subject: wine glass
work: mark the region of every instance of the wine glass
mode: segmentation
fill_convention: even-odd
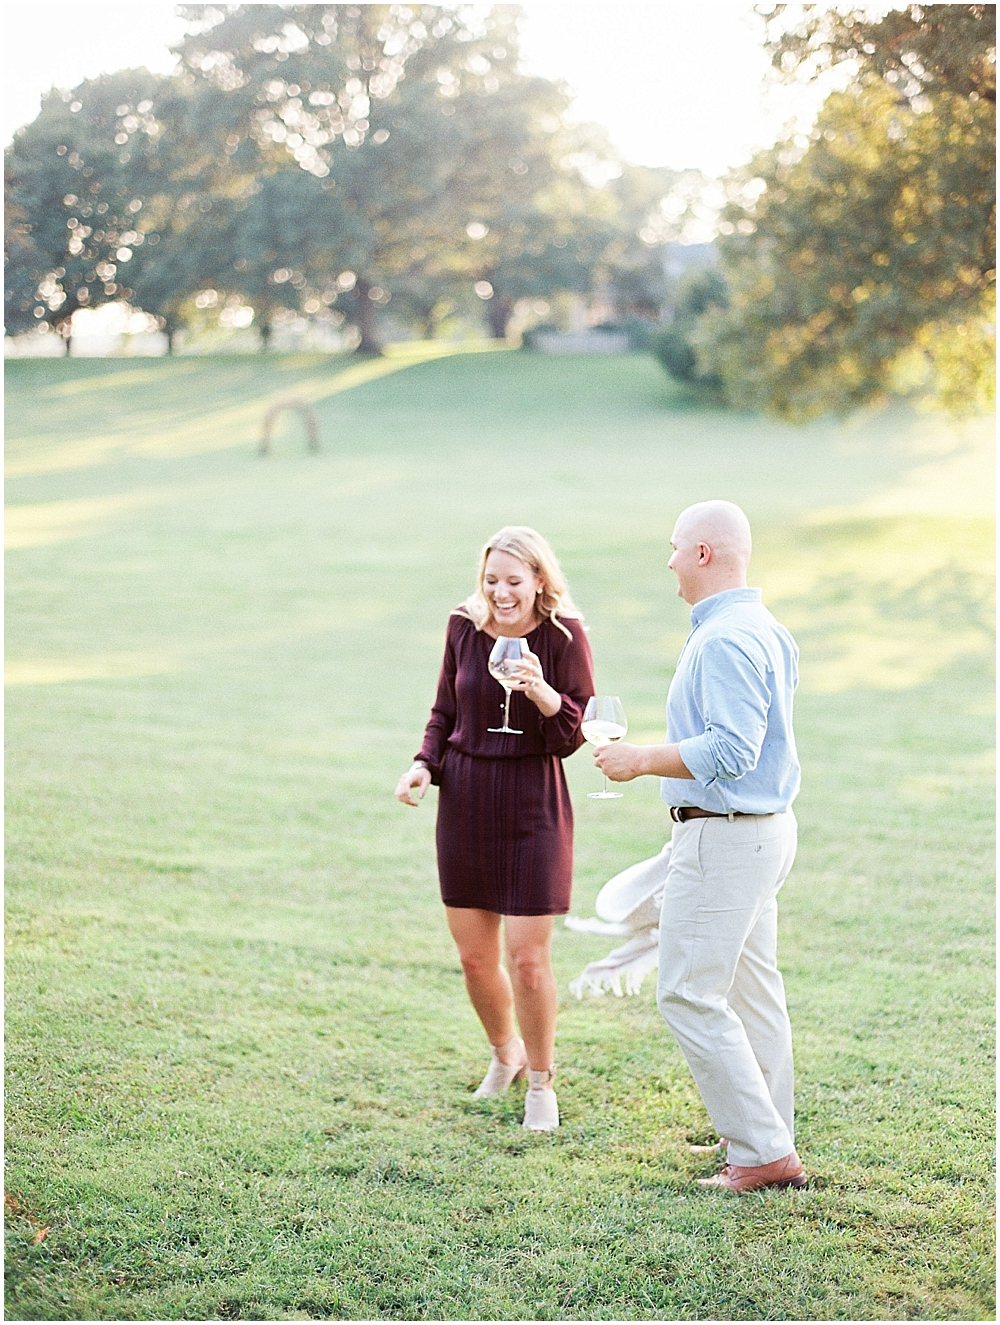
[[[510,728],[509,723],[509,710],[511,690],[510,680],[512,671],[516,669],[524,653],[528,651],[527,639],[501,636],[496,641],[491,651],[488,664],[489,672],[504,688],[506,700],[505,705],[503,726],[498,728],[489,728],[488,731],[511,734],[523,734],[522,730]]]
[[[627,733],[628,725],[623,706],[618,696],[594,696],[588,700],[585,709],[581,729],[586,740],[597,747],[619,740]],[[622,798],[622,793],[609,791],[606,774],[604,780],[604,790],[588,794],[588,798]]]

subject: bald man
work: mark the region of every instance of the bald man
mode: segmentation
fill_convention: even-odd
[[[746,587],[752,532],[743,510],[728,501],[706,501],[685,509],[675,523],[669,567],[677,576],[679,596],[691,605],[692,630],[682,651],[667,699],[667,744],[641,747],[623,742],[598,749],[595,761],[614,782],[657,775],[675,825],[660,925],[658,1006],[680,1045],[721,1141],[695,1150],[727,1150],[727,1167],[701,1185],[741,1193],[772,1187],[800,1187],[807,1181],[794,1147],[792,1045],[782,980],[776,964],[776,896],[792,865],[796,847],[796,822],[791,806],[799,788],[800,773],[792,728],[792,701],[797,682],[798,649],[792,637],[761,603],[761,590]]]

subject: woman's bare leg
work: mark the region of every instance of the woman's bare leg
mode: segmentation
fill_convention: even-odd
[[[509,1045],[515,1037],[514,1016],[514,999],[510,979],[501,964],[500,916],[495,913],[478,909],[445,907],[448,924],[458,949],[468,994],[491,1045],[498,1049]],[[520,1061],[518,1045],[511,1045],[506,1054],[500,1054],[501,1061],[513,1063]]]
[[[551,964],[551,945],[553,929],[553,916],[508,916],[504,918],[506,953],[517,1017],[528,1055],[530,1069],[544,1072],[553,1065],[557,1006],[557,990]]]

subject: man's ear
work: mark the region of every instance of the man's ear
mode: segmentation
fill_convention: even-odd
[[[703,543],[698,543],[698,562],[699,566],[703,566],[708,565],[712,557],[712,550],[709,544]]]

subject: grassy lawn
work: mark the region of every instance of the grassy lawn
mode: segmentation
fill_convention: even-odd
[[[8,363],[8,1319],[991,1319],[992,1247],[990,490],[987,429],[901,411],[796,429],[702,408],[674,394],[652,359],[547,359],[509,351],[429,361],[331,395],[325,385],[347,365],[316,357]],[[730,1200],[692,1186],[715,1166],[687,1152],[709,1123],[647,984],[641,998],[562,1002],[558,1054],[563,1128],[547,1137],[520,1129],[520,1090],[499,1104],[469,1101],[486,1056],[439,906],[433,852],[433,804],[405,811],[390,792],[417,747],[436,679],[446,613],[468,591],[478,546],[500,523],[534,523],[553,541],[591,626],[599,688],[621,693],[637,740],[661,739],[664,695],[688,619],[664,566],[673,516],[708,495],[739,500],[756,526],[753,580],[802,644],[800,852],[782,900],[781,951],[797,1048],[799,1148],[813,1181],[806,1191]],[[618,803],[586,800],[598,779],[584,751],[567,764],[577,812],[577,915],[611,873],[660,849],[670,825],[652,781],[630,785]],[[266,401],[297,389],[311,395],[324,433],[321,454],[309,456],[290,422],[266,459],[253,450]],[[561,988],[612,942],[558,929],[554,959]]]

